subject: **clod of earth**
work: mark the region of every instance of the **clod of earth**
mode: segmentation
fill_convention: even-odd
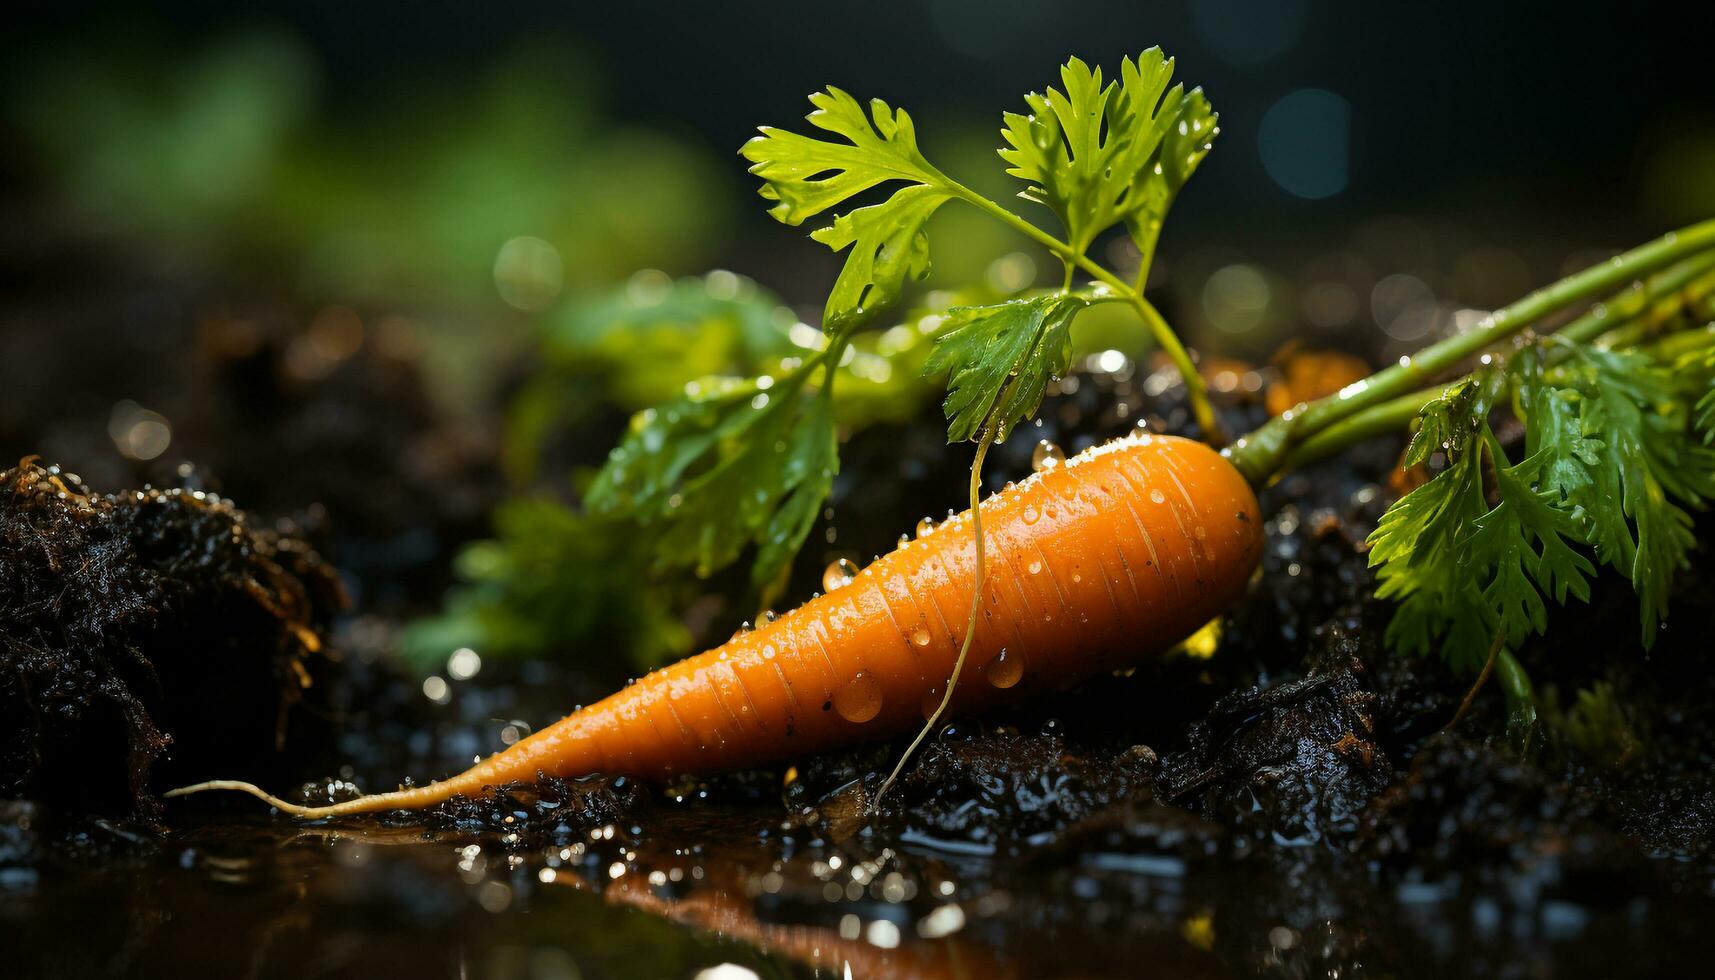
[[[168,488],[97,495],[72,474],[29,457],[0,474],[0,769],[0,796],[34,798],[69,808],[154,815],[159,809],[150,787],[238,764],[265,765],[288,735],[289,711],[309,685],[324,626],[346,599],[337,575],[291,529],[261,529],[230,502],[201,491]]]

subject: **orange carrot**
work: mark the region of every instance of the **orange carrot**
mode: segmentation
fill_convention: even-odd
[[[935,710],[960,648],[975,577],[975,542],[968,511],[871,564],[847,584],[712,650],[663,668],[447,780],[315,808],[288,804],[244,782],[217,781],[171,791],[169,797],[213,788],[246,791],[289,813],[311,818],[428,806],[456,795],[481,795],[496,785],[548,775],[567,777],[599,772],[657,778],[769,763],[835,746],[910,732]],[[982,502],[988,575],[970,658],[974,672],[952,697],[955,711],[972,712],[1124,666],[1165,650],[1224,610],[1242,592],[1260,557],[1263,537],[1257,500],[1243,476],[1214,450],[1191,440],[1139,434],[1096,447]]]

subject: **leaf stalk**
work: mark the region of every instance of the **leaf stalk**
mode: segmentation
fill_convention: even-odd
[[[1225,450],[1230,459],[1253,483],[1264,484],[1284,470],[1294,451],[1319,434],[1374,408],[1380,417],[1348,428],[1349,435],[1369,432],[1369,422],[1398,418],[1408,393],[1441,376],[1485,348],[1513,336],[1568,307],[1613,293],[1625,284],[1668,267],[1688,257],[1715,249],[1715,219],[1681,229],[1536,291],[1485,318],[1471,330],[1449,337],[1331,396],[1296,407],[1260,427]],[[1592,311],[1565,329],[1603,334],[1625,317],[1606,308]],[[1320,456],[1347,443],[1324,439],[1315,448]]]

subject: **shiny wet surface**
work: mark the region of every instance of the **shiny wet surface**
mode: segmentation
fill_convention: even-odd
[[[946,725],[872,817],[866,805],[902,746],[864,745],[771,768],[657,788],[604,778],[554,782],[416,813],[300,827],[241,797],[174,801],[161,824],[73,815],[67,808],[9,802],[0,816],[0,940],[19,976],[599,978],[888,977],[1349,977],[1698,975],[1707,966],[1715,895],[1715,698],[1702,647],[1711,611],[1684,602],[1648,660],[1630,654],[1634,612],[1622,582],[1559,617],[1555,632],[1521,653],[1539,684],[1570,691],[1600,679],[1615,686],[1639,730],[1640,753],[1619,767],[1509,744],[1499,697],[1484,697],[1452,733],[1441,735],[1465,686],[1437,663],[1401,660],[1379,649],[1387,608],[1374,602],[1359,542],[1390,496],[1380,482],[1393,454],[1386,446],[1270,490],[1263,573],[1234,613],[1174,657],[988,718]],[[602,691],[588,675],[543,664],[453,670],[434,688],[386,667],[387,630],[360,612],[334,638],[345,659],[327,664],[312,692],[331,723],[284,761],[321,801],[412,775],[452,773]],[[874,493],[845,501],[846,528],[906,526]],[[998,454],[996,480],[1027,472],[1034,437]],[[1686,577],[1686,596],[1713,587],[1705,559]],[[921,478],[935,486],[958,484],[950,464]],[[854,469],[881,470],[854,445]]]

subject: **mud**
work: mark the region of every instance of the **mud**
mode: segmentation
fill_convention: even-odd
[[[1557,611],[1552,633],[1518,653],[1538,685],[1567,693],[1606,681],[1638,744],[1623,760],[1589,755],[1550,723],[1522,747],[1510,735],[1498,690],[1480,691],[1472,710],[1447,730],[1469,679],[1379,649],[1388,610],[1372,601],[1362,541],[1390,499],[1389,470],[1399,447],[1380,443],[1269,488],[1264,571],[1223,626],[1170,658],[994,717],[952,720],[872,814],[875,792],[903,744],[866,745],[785,766],[654,787],[622,779],[552,780],[410,814],[307,827],[269,818],[248,798],[200,798],[172,807],[160,825],[112,820],[45,799],[7,803],[0,835],[0,930],[29,935],[23,975],[442,975],[495,977],[682,977],[727,961],[767,976],[852,976],[1482,977],[1695,975],[1705,972],[1715,908],[1714,682],[1703,667],[1711,567],[1702,553],[1655,651],[1641,657],[1625,583],[1602,580],[1591,604]],[[318,679],[338,741],[289,743],[276,781],[316,801],[453,771],[597,693],[575,668],[490,664],[437,705],[410,679],[365,656],[345,656]],[[900,528],[957,503],[959,459],[928,424],[858,436],[847,457],[834,508],[812,539],[864,554],[887,549]],[[993,486],[1026,473],[1035,440],[1054,439],[1069,452],[1140,423],[1168,432],[1188,425],[1179,388],[1130,365],[1124,372],[1082,373],[1048,401],[1042,426],[1018,433],[995,453]],[[1226,397],[1228,423],[1237,430],[1260,420],[1265,378]],[[824,557],[813,547],[799,569],[807,595]]]
[[[293,710],[321,667],[322,632],[347,601],[338,577],[290,527],[260,528],[227,501],[200,490],[152,489],[99,496],[68,471],[28,458],[0,474],[0,693],[0,796],[35,799],[58,807],[121,816],[159,816],[154,792],[164,781],[193,780],[239,764],[280,772],[270,763],[295,736]]]

